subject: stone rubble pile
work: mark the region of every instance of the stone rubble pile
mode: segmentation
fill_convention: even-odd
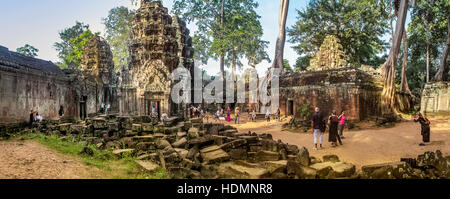
[[[172,178],[197,178],[266,179],[387,179],[408,179],[449,178],[450,170],[448,157],[444,158],[441,152],[427,152],[416,159],[403,159],[399,162],[375,165],[363,166],[361,171],[357,172],[354,165],[340,161],[339,157],[335,155],[326,155],[319,159],[310,155],[305,147],[300,148],[273,139],[271,134],[241,133],[234,127],[222,124],[203,124],[202,119],[192,119],[185,121],[175,118],[171,118],[163,124],[149,116],[137,116],[129,117],[109,115],[110,116],[100,116],[78,123],[66,123],[58,121],[45,121],[34,131],[61,136],[61,139],[67,140],[76,138],[87,144],[92,144],[101,149],[110,150],[119,158],[131,156],[136,157],[136,163],[148,172],[152,172],[161,167],[165,169]],[[81,153],[90,154],[90,150],[84,149]]]

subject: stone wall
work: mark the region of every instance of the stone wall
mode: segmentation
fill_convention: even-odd
[[[342,68],[340,69],[317,71],[312,71],[300,73],[291,73],[280,77],[280,110],[282,115],[290,115],[294,114],[298,116],[298,110],[305,104],[309,104],[311,114],[316,106],[321,108],[321,112],[325,115],[329,115],[332,110],[340,111],[345,110],[348,118],[352,120],[360,120],[365,118],[370,115],[381,115],[380,107],[378,106],[382,89],[377,79],[373,76],[361,70],[349,68]]]
[[[421,105],[421,112],[429,114],[430,113],[446,113],[446,114],[450,113],[450,82],[434,82],[426,84],[422,94]]]
[[[20,55],[3,47],[0,47],[0,123],[5,124],[28,122],[31,109],[37,111],[42,115],[44,119],[55,119],[59,117],[58,112],[61,106],[64,108],[65,116],[76,117],[77,113],[76,92],[71,87],[70,81],[58,67],[49,62]]]

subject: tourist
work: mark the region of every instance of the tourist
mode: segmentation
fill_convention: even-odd
[[[165,121],[167,121],[168,117],[169,116],[165,113],[163,113],[161,117],[161,121],[163,125],[165,125]]]
[[[341,139],[345,139],[345,136],[344,138],[343,133],[345,125],[346,119],[345,115],[345,111],[342,111],[340,117],[339,115],[339,120],[340,120],[338,128],[339,132],[339,135]]]
[[[430,124],[431,122],[419,112],[416,115],[416,119],[415,117],[414,122],[418,122],[421,124],[421,128],[422,142],[418,145],[421,146],[425,146],[427,142],[428,144],[430,141]]]
[[[43,119],[41,115],[37,112],[36,111],[36,116],[35,121],[40,123],[40,121],[41,123]]]
[[[156,116],[156,110],[155,106],[152,106],[151,115],[154,119]]]
[[[215,115],[215,120],[216,122],[219,121],[220,113],[220,109],[218,109]]]
[[[100,109],[100,113],[104,113],[105,109],[105,105],[106,104],[102,103]]]
[[[270,110],[267,110],[266,113],[265,117],[268,123],[269,121],[270,123]]]
[[[35,111],[31,110],[29,120],[29,126],[31,129],[34,121],[35,121],[34,112]]]
[[[64,110],[63,106],[60,106],[60,108],[58,112],[60,117],[62,117],[64,114]]]
[[[312,125],[314,137],[314,142],[315,148],[314,146],[313,150],[318,150],[317,146],[318,142],[319,142],[321,150],[322,149],[323,149],[322,145],[323,141],[323,119],[322,115],[320,114],[320,110],[317,106],[315,109],[315,112],[312,117]]]
[[[108,107],[105,103],[104,108],[106,116],[108,113]]]
[[[251,115],[251,120],[252,122],[256,122],[256,113],[255,109],[253,109]]]
[[[231,122],[231,111],[229,106],[227,109],[227,116],[226,120],[227,122]]]
[[[111,105],[109,104],[107,104],[107,110],[110,110],[111,109]]]
[[[337,115],[336,110],[333,110],[331,115],[328,120],[329,128],[329,142],[331,142],[332,146],[335,147],[337,146],[337,140],[342,146],[342,142],[339,135],[338,134],[338,130],[339,118]]]
[[[275,115],[275,120],[276,118],[279,122],[280,120],[280,116],[281,112],[279,108],[277,108],[277,111]]]
[[[240,111],[240,107],[236,107],[235,110],[235,124],[239,124]]]

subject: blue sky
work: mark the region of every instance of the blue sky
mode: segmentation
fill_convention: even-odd
[[[39,49],[38,57],[42,59],[58,62],[57,53],[53,46],[54,42],[59,41],[58,32],[75,24],[77,20],[90,25],[92,31],[104,33],[104,26],[102,23],[102,18],[106,17],[110,9],[119,6],[126,6],[134,9],[129,0],[22,0],[2,0],[0,5],[0,26],[2,30],[0,32],[0,45],[7,47],[12,51],[26,44],[30,44]],[[259,0],[260,5],[257,11],[261,17],[261,21],[264,31],[263,39],[270,42],[270,45],[267,51],[272,60],[275,49],[276,38],[278,33],[278,14],[280,1],[276,0]],[[288,28],[296,22],[296,9],[301,9],[306,7],[308,0],[291,0],[289,13],[287,23]],[[285,49],[285,58],[289,60],[291,65],[295,64],[295,61],[298,56],[291,47],[293,45],[287,42]],[[207,65],[202,67],[207,70],[209,74],[215,74],[219,72],[218,63],[212,60]],[[260,73],[264,73],[271,64],[264,62],[257,66]],[[163,5],[171,10],[173,4],[172,0],[163,0]],[[191,37],[196,28],[195,25],[190,24]]]

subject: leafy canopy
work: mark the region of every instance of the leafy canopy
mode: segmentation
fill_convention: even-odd
[[[259,4],[253,0],[174,0],[173,12],[181,17],[189,23],[194,22],[198,28],[193,38],[193,44],[195,51],[195,59],[202,61],[205,65],[210,58],[218,59],[221,56],[226,56],[225,64],[230,65],[234,62],[237,66],[243,65],[238,59],[244,56],[248,58],[253,66],[268,58],[265,52],[268,42],[261,40],[263,32],[259,19],[260,17],[255,10]],[[224,3],[223,19],[221,14],[222,3]]]
[[[368,0],[311,0],[305,10],[297,10],[298,14],[297,23],[287,30],[290,37],[290,42],[297,44],[294,48],[301,57],[299,63],[305,63],[311,56],[317,52],[325,37],[329,35],[334,35],[340,40],[345,52],[350,58],[349,62],[357,66],[361,64],[375,65],[379,65],[377,55],[384,51],[387,45],[382,38],[388,31],[388,20],[389,16],[384,7],[384,4],[378,1]],[[297,66],[303,69],[304,66]]]
[[[16,49],[16,52],[23,55],[31,57],[36,57],[38,52],[39,52],[39,50],[33,46],[28,44],[23,45],[25,46]]]
[[[113,60],[115,64],[115,69],[117,73],[122,67],[126,67],[128,63],[129,53],[130,35],[131,25],[132,19],[134,15],[134,11],[128,9],[128,8],[122,6],[111,9],[107,17],[102,19],[105,26],[106,34],[106,41],[110,44],[113,55]]]

